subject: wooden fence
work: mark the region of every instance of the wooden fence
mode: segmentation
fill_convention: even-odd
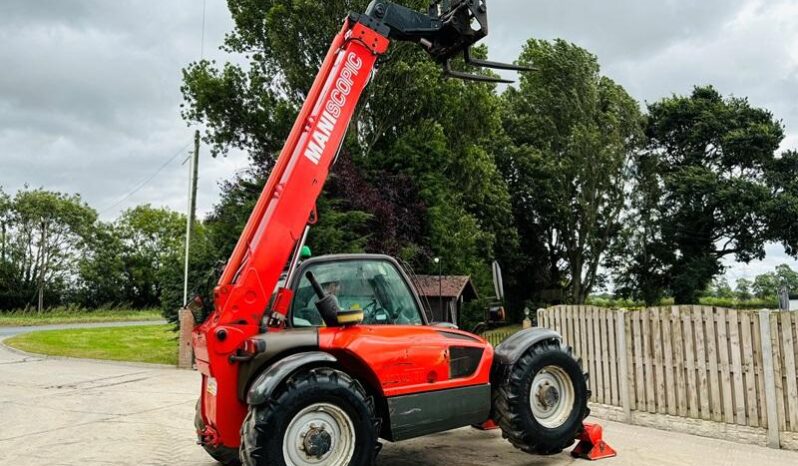
[[[507,327],[494,330],[492,330],[484,333],[482,336],[495,347],[497,346],[506,339],[511,336],[520,329],[517,327]]]
[[[722,422],[721,436],[728,439],[730,429],[748,440],[773,446],[798,447],[798,424],[798,333],[798,312],[736,310],[703,306],[669,306],[630,311],[605,309],[592,306],[558,306],[538,311],[538,325],[559,331],[590,374],[591,402],[622,408],[620,418],[631,422],[652,416],[695,419],[705,423],[686,423],[686,430],[712,435]]]

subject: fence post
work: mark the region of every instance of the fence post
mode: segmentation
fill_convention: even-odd
[[[759,311],[759,321],[761,337],[761,347],[763,363],[763,374],[765,385],[766,408],[768,424],[768,447],[780,449],[779,426],[774,375],[773,350],[772,338],[770,330],[770,312],[764,309]]]
[[[191,369],[193,366],[193,350],[191,345],[192,333],[195,322],[193,314],[187,309],[183,308],[178,311],[180,329],[179,330],[178,368],[187,369]]]
[[[616,336],[616,352],[618,359],[618,382],[621,406],[623,407],[626,421],[631,423],[632,419],[628,380],[628,355],[626,351],[625,311],[623,309],[615,310]]]
[[[525,329],[530,328],[532,327],[531,312],[528,307],[524,307],[524,316],[525,316],[522,322],[522,328]]]

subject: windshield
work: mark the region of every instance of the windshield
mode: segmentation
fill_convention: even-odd
[[[298,287],[296,288],[292,308],[292,323],[294,327],[320,326],[324,325],[315,305],[317,298],[305,274],[306,271],[311,271],[326,292],[335,296],[341,309],[355,309],[364,311],[364,324],[376,325],[421,325],[423,322],[415,299],[407,285],[392,263],[384,260],[352,260],[314,264],[305,269]]]

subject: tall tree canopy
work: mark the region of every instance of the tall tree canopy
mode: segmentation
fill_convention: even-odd
[[[22,308],[35,304],[40,311],[46,305],[59,304],[64,292],[64,284],[74,279],[74,267],[85,239],[97,217],[97,213],[76,195],[71,196],[41,189],[26,189],[17,192],[13,198],[0,191],[0,281],[0,308]]]
[[[123,212],[116,221],[109,223],[97,222],[87,239],[79,261],[75,301],[82,306],[90,308],[105,306],[128,306],[136,308],[148,308],[161,307],[166,317],[176,320],[176,312],[183,304],[185,237],[186,219],[184,215],[164,208],[156,208],[149,205],[141,205]],[[190,291],[204,286],[208,265],[213,263],[214,256],[205,226],[198,222],[195,226],[192,234],[189,281]]]
[[[114,223],[98,222],[87,241],[87,246],[79,261],[79,283],[81,304],[88,307],[107,305],[125,305],[137,308],[156,307],[160,305],[164,281],[163,271],[168,260],[173,256],[182,257],[185,237],[185,216],[163,208],[154,208],[148,205],[141,205],[125,211]],[[182,291],[182,269],[178,268],[174,273],[174,280],[180,282]]]
[[[504,95],[503,124],[509,139],[499,163],[512,195],[515,222],[521,235],[523,249],[528,265],[546,274],[543,281],[551,288],[565,288],[572,302],[581,303],[599,282],[599,267],[621,226],[620,217],[624,204],[630,159],[640,142],[642,120],[637,103],[620,86],[601,74],[596,57],[585,50],[563,40],[547,41],[531,39],[527,42],[519,59],[522,64],[534,64],[540,71],[522,75],[518,89],[510,88]],[[536,270],[529,270],[528,275],[532,277]]]
[[[707,288],[713,277],[722,271],[721,258],[731,255],[741,262],[764,258],[767,241],[781,241],[795,254],[795,221],[779,221],[775,213],[785,210],[795,212],[795,180],[798,172],[794,154],[775,155],[784,134],[782,124],[767,110],[754,107],[744,98],[724,98],[711,86],[695,88],[690,96],[673,96],[650,105],[647,133],[649,139],[648,154],[656,161],[654,182],[662,187],[662,195],[658,202],[660,235],[666,247],[674,253],[673,261],[668,265],[669,285],[677,303],[695,303],[699,292]]]
[[[628,195],[628,205],[623,217],[624,226],[614,244],[607,265],[611,270],[616,295],[622,297],[644,302],[647,306],[653,306],[659,303],[669,289],[669,264],[673,263],[675,254],[663,240],[661,231],[662,213],[657,207],[662,196],[662,187],[658,180],[656,158],[647,153],[639,153],[633,158],[631,182]]]
[[[794,271],[786,264],[782,264],[777,266],[774,272],[770,272],[756,276],[752,285],[752,289],[756,296],[760,298],[773,298],[777,297],[782,288],[786,288],[789,295],[794,296],[798,295],[798,272]]]

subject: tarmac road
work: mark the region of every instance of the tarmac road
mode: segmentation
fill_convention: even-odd
[[[85,328],[116,327],[136,326],[145,325],[159,325],[168,323],[164,320],[158,321],[137,321],[115,322],[82,323],[64,324],[56,324],[37,326],[0,327],[0,341],[4,338],[22,333],[32,332],[30,331],[49,330],[74,329]]]
[[[214,464],[195,442],[192,420],[199,383],[198,373],[163,366],[42,357],[21,354],[0,346],[0,465],[192,465],[209,466]],[[782,451],[603,421],[607,441],[620,452],[618,457],[601,461],[600,465],[798,465],[798,452]],[[467,428],[394,444],[387,443],[379,457],[379,465],[406,466],[560,465],[588,463],[582,460],[573,460],[567,453],[546,457],[531,456],[513,449],[497,431],[483,432]]]

